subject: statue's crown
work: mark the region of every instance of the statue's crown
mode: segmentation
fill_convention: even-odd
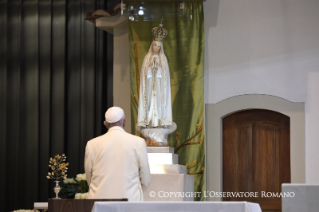
[[[163,23],[162,25],[163,18],[161,22],[159,25],[159,27],[154,27],[152,30],[153,40],[156,41],[161,41],[161,43],[163,39],[167,36],[168,32],[164,27],[163,29]]]

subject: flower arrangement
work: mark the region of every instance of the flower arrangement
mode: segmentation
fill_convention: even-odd
[[[87,183],[86,175],[84,174],[78,174],[77,173],[76,178],[68,178],[64,179],[62,185],[61,184],[61,189],[59,195],[62,199],[87,199],[89,187]]]
[[[47,180],[48,179],[53,179],[58,180],[62,178],[62,179],[66,179],[67,175],[67,167],[69,164],[70,163],[66,163],[66,157],[63,153],[61,157],[59,154],[57,156],[56,154],[54,158],[50,158],[49,163],[49,167],[51,168],[51,172],[48,172]]]
[[[86,193],[77,193],[75,194],[75,198],[73,199],[88,199],[88,192]]]

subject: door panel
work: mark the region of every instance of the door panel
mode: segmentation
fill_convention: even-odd
[[[273,111],[263,110],[246,110],[228,116],[223,119],[223,192],[258,192],[258,197],[237,197],[225,198],[222,200],[239,201],[247,201],[259,203],[264,212],[276,211],[277,212],[281,211],[281,198],[273,197],[262,197],[263,192],[281,192],[281,183],[290,183],[290,122],[289,117]]]

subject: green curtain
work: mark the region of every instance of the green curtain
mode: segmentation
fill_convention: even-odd
[[[165,53],[167,57],[170,70],[173,121],[177,124],[177,130],[172,134],[168,138],[170,146],[175,147],[175,153],[178,154],[179,164],[188,166],[188,174],[194,175],[194,191],[203,193],[205,189],[204,174],[205,160],[204,135],[204,24],[203,5],[202,0],[189,0],[185,2],[185,10],[180,10],[180,1],[152,1],[150,5],[144,1],[145,14],[147,17],[140,17],[134,16],[135,21],[129,21],[130,56],[131,96],[132,130],[133,134],[139,135],[135,128],[137,122],[138,94],[137,88],[141,66],[144,58],[149,48],[152,41],[152,36],[151,31],[153,27],[157,27],[163,17],[164,28],[168,30],[168,35],[163,42]],[[195,200],[204,200],[204,195],[195,198]],[[151,8],[154,13],[153,15],[148,13],[147,8]],[[138,1],[133,5],[137,7]]]

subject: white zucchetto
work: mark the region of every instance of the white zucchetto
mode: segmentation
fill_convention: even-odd
[[[123,118],[124,116],[124,112],[122,108],[118,107],[112,107],[108,109],[105,114],[105,121],[108,123],[113,123],[117,122]]]

